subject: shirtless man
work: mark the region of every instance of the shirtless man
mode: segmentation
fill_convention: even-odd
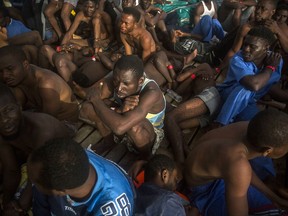
[[[98,52],[100,48],[105,49],[108,45],[108,41],[105,46],[98,47],[99,43],[104,40],[109,39],[107,38],[113,38],[113,34],[112,23],[111,18],[108,13],[105,12],[101,9],[99,9],[99,3],[96,4],[94,1],[89,0],[85,0],[83,6],[83,11],[78,12],[73,23],[65,35],[61,43],[62,45],[64,44],[73,43],[77,44],[81,46],[88,46],[93,45],[93,38],[94,40],[94,48],[99,48],[94,51]],[[98,45],[96,46],[97,41]]]
[[[156,51],[156,46],[154,41],[150,33],[144,28],[140,27],[138,23],[140,20],[141,15],[139,11],[136,9],[131,7],[127,7],[123,9],[121,20],[120,34],[121,40],[124,45],[126,55],[130,55],[135,54],[135,50],[134,52],[133,49],[137,49],[138,55],[143,58],[142,59],[145,63]]]
[[[52,115],[58,119],[71,123],[75,123],[78,119],[78,105],[74,97],[71,89],[63,79],[51,71],[29,64],[22,50],[20,50],[16,47],[11,46],[8,46],[0,48],[0,81],[12,88],[16,96],[17,101],[22,105],[23,109],[32,109],[36,111],[47,113]]]
[[[177,161],[183,163],[185,158],[189,151],[188,146],[184,145],[183,138],[181,130],[195,127],[199,126],[204,127],[208,125],[210,119],[217,114],[217,112],[221,105],[220,100],[220,96],[217,89],[215,87],[214,72],[208,64],[204,63],[195,68],[186,71],[178,76],[177,79],[180,83],[179,87],[177,88],[176,92],[182,96],[183,90],[188,91],[192,98],[186,101],[178,106],[170,112],[168,112],[165,118],[165,123],[164,123],[167,136],[172,147],[176,162]]]
[[[102,80],[95,84],[91,89],[90,96],[87,97],[89,101],[82,106],[81,112],[81,116],[85,114],[87,119],[95,122],[101,134],[104,138],[114,134],[117,138],[113,141],[125,143],[129,149],[133,151],[138,151],[146,159],[157,150],[164,135],[162,130],[166,106],[164,97],[156,82],[145,77],[143,63],[137,56],[123,56],[114,66],[113,75],[111,73]],[[116,103],[107,106],[104,101],[108,99],[114,99]]]
[[[191,194],[189,196],[190,200],[199,210],[202,216],[208,216],[219,215],[223,216],[227,215],[231,216],[238,215],[244,216],[256,209],[263,207],[276,209],[272,202],[281,207],[287,208],[288,204],[287,200],[282,199],[273,192],[254,174],[249,163],[250,159],[262,156],[277,158],[284,156],[288,150],[288,115],[282,112],[268,109],[259,113],[249,122],[240,122],[210,131],[198,140],[197,144],[192,148],[190,153],[185,162],[184,173],[184,178]]]
[[[121,19],[121,23],[120,34],[121,40],[124,45],[126,55],[138,54],[139,58],[141,56],[145,66],[152,63],[154,67],[150,68],[148,65],[145,71],[148,77],[156,80],[158,85],[161,85],[166,82],[172,83],[176,77],[174,71],[170,71],[167,67],[172,64],[168,60],[167,55],[163,52],[157,52],[155,43],[150,33],[144,28],[139,25],[139,22],[141,17],[141,13],[135,8],[129,7],[125,7],[123,11]],[[158,75],[161,74],[161,77]]]
[[[11,90],[5,85],[0,83],[0,159],[2,167],[3,183],[3,199],[2,203],[4,214],[13,211],[16,209],[26,210],[29,206],[29,199],[20,196],[20,200],[15,200],[14,197],[20,181],[21,173],[19,164],[25,163],[29,154],[30,154],[32,150],[37,148],[42,145],[48,140],[53,138],[69,136],[68,129],[65,125],[55,118],[49,115],[42,113],[36,113],[24,111],[22,112]],[[17,215],[15,212],[10,215]]]

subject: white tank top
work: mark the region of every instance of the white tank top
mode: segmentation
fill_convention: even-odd
[[[213,17],[215,13],[215,10],[213,1],[211,1],[211,7],[210,11],[203,0],[202,2],[204,9],[203,15],[202,13],[200,16],[200,20],[203,16],[208,15],[211,17]]]

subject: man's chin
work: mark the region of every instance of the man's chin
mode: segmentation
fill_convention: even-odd
[[[8,140],[13,140],[17,138],[19,134],[19,130],[14,130],[16,131],[12,131],[8,133],[2,134],[2,138],[5,140],[10,141]]]

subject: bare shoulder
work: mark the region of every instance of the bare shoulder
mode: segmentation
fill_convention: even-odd
[[[23,111],[23,116],[26,120],[26,124],[30,124],[29,125],[33,132],[31,135],[35,141],[33,144],[34,147],[37,147],[37,145],[44,144],[45,141],[56,137],[61,137],[68,136],[68,131],[66,127],[63,122],[60,121],[51,115],[45,113],[27,112]]]
[[[143,29],[141,35],[140,39],[142,40],[140,41],[147,42],[153,41],[153,39],[150,33],[145,29]]]
[[[203,135],[199,140],[199,142],[201,142],[205,140],[214,139],[231,139],[238,140],[242,138],[246,135],[247,130],[249,121],[244,121],[242,122],[232,123],[232,124],[212,130]]]
[[[163,94],[161,90],[157,84],[158,83],[153,82],[155,81],[150,81],[150,83],[149,81],[141,92],[141,96],[142,95],[148,94],[146,93],[153,94],[159,96],[161,95],[162,97]]]
[[[62,89],[70,88],[66,82],[57,74],[47,69],[41,68],[34,65],[32,66],[35,70],[35,72],[38,82],[38,87],[41,88],[52,88],[57,91],[59,91]]]

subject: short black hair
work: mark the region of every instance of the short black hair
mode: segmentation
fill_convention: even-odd
[[[176,164],[173,159],[166,155],[160,154],[156,154],[151,158],[145,166],[145,170],[144,181],[147,182],[153,181],[157,176],[158,173],[161,172],[166,169],[170,172],[173,172],[174,169],[176,169]]]
[[[125,14],[132,15],[135,20],[137,23],[139,22],[141,17],[141,13],[134,7],[126,7],[124,8],[123,9],[123,13]]]
[[[20,61],[21,63],[26,60],[27,60],[27,58],[23,50],[18,47],[18,46],[9,45],[7,46],[1,47],[0,50],[0,56],[3,56],[10,55],[14,57],[12,58],[16,60],[14,61]]]
[[[278,11],[283,10],[287,10],[288,12],[288,5],[286,4],[282,4],[284,3],[280,4],[277,6],[277,11],[280,10]]]
[[[30,155],[28,163],[35,164],[40,162],[40,172],[36,175],[37,177],[36,183],[47,189],[53,189],[57,190],[72,189],[80,186],[85,183],[88,177],[89,173],[90,164],[86,153],[84,149],[77,142],[70,138],[56,138],[58,139],[53,139],[46,142],[45,145],[37,149]]]
[[[17,103],[15,96],[11,90],[8,86],[0,82],[0,97],[2,101],[4,98],[8,98],[12,100],[13,102]]]
[[[276,40],[276,39],[273,32],[268,28],[264,26],[259,26],[252,28],[248,33],[248,35],[258,37],[263,39],[267,41],[268,45],[271,46]]]
[[[276,9],[278,4],[278,0],[259,0],[258,3],[262,1],[266,1],[268,3],[273,7],[275,8],[273,9]]]
[[[2,17],[9,17],[9,13],[6,7],[5,6],[1,6],[0,9],[0,14],[2,14]]]
[[[93,2],[96,6],[97,5],[99,4],[99,0],[83,0],[83,4],[89,1]]]
[[[133,75],[138,79],[140,79],[144,74],[144,67],[143,62],[138,56],[134,55],[124,55],[115,63],[113,71],[117,72],[122,71],[132,71]]]
[[[261,149],[264,149],[268,147],[272,147],[274,148],[281,147],[288,144],[288,115],[282,111],[267,109],[268,110],[261,111],[254,117],[252,119],[249,123],[247,131],[247,138],[250,144],[261,152]]]

